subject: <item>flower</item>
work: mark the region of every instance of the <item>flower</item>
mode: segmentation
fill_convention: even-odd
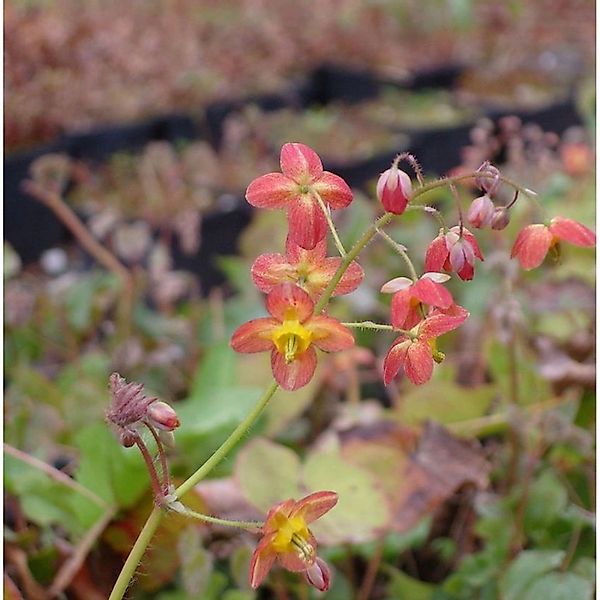
[[[501,181],[500,177],[500,173],[498,169],[488,161],[484,161],[476,171],[482,175],[477,176],[475,182],[487,195],[494,196],[498,190]]]
[[[467,215],[468,222],[475,228],[483,228],[487,226],[491,223],[495,208],[493,203],[487,194],[486,194],[474,199],[469,208]]]
[[[394,164],[394,165],[381,174],[378,180],[376,191],[378,197],[386,211],[399,215],[405,212],[412,189],[412,184],[409,176]]]
[[[348,206],[352,200],[352,191],[342,178],[324,170],[319,156],[309,147],[300,143],[287,143],[282,147],[280,157],[281,173],[270,173],[257,178],[247,187],[246,198],[251,205],[262,208],[287,208],[288,212],[289,234],[292,240],[302,248],[313,249],[327,234],[327,223],[326,218],[316,198],[317,193],[326,205],[334,210]]]
[[[548,251],[563,240],[580,247],[593,247],[596,243],[596,237],[595,233],[583,225],[573,220],[562,217],[556,217],[551,220],[549,227],[543,224],[533,224],[525,227],[518,235],[511,252],[511,258],[517,257],[522,267],[527,270],[533,269],[542,263]]]
[[[421,303],[447,310],[453,303],[452,295],[441,284],[449,279],[449,276],[441,273],[425,273],[415,282],[405,277],[400,277],[390,280],[380,288],[382,293],[394,293],[391,304],[391,317],[393,326],[397,328],[408,329],[414,326],[421,320],[422,316],[419,310]]]
[[[475,237],[465,227],[455,226],[445,234],[440,229],[440,234],[432,241],[426,252],[425,267],[427,271],[438,271],[456,272],[462,280],[472,280],[474,273],[474,263],[475,257],[482,261],[484,259]]]
[[[450,309],[443,312],[436,309],[433,313],[411,330],[409,335],[403,334],[393,342],[384,360],[383,368],[384,382],[388,386],[402,366],[409,380],[418,385],[427,382],[432,376],[434,362],[440,362],[444,359],[444,355],[436,349],[436,338],[443,334],[455,329],[465,321],[469,314],[465,309],[457,305],[453,305]]]
[[[271,350],[271,362],[273,374],[277,382],[286,390],[295,390],[307,384],[313,376],[317,361],[315,346],[325,351],[337,351],[347,349],[354,345],[354,339],[351,331],[335,319],[321,315],[313,315],[314,304],[307,292],[294,284],[284,283],[275,287],[267,296],[266,307],[271,316],[250,321],[239,327],[232,336],[231,345],[236,352],[251,353]]]
[[[271,507],[262,530],[263,535],[251,559],[249,578],[251,587],[257,589],[277,559],[285,569],[294,572],[302,572],[309,583],[321,591],[326,591],[329,586],[330,576],[327,564],[316,556],[317,545],[316,540],[308,527],[308,525],[325,514],[335,506],[339,496],[333,491],[320,491],[309,495],[298,501],[290,499]]]
[[[252,277],[255,284],[260,291],[268,293],[278,284],[286,282],[294,283],[301,287],[309,294],[312,299],[317,299],[327,286],[342,262],[340,257],[326,257],[327,244],[326,239],[320,240],[313,249],[308,250],[303,248],[288,238],[286,245],[286,255],[278,254],[263,254],[256,259],[251,269]],[[360,284],[364,276],[364,272],[358,263],[353,261],[350,265],[333,292],[334,296],[347,294],[355,290]]]

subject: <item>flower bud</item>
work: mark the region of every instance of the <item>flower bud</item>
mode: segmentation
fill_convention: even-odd
[[[494,196],[498,189],[500,184],[500,173],[498,169],[487,161],[486,161],[476,170],[481,174],[487,176],[476,176],[476,184],[490,196]]]
[[[321,559],[317,557],[314,562],[304,573],[306,579],[309,584],[320,591],[326,591],[329,589],[330,581],[330,572],[326,563]]]
[[[505,207],[497,207],[494,211],[493,215],[491,219],[491,225],[492,229],[497,230],[501,230],[505,229],[508,225],[510,221],[510,217],[509,210]]]
[[[160,430],[165,431],[172,431],[181,425],[179,419],[174,409],[166,403],[161,401],[156,401],[149,406],[147,412],[147,418],[149,422]]]
[[[495,206],[487,194],[486,194],[473,200],[467,214],[467,219],[472,226],[476,228],[482,228],[488,226],[491,222]]]
[[[406,209],[412,189],[412,184],[409,176],[394,165],[380,175],[377,185],[377,195],[385,210],[394,214],[401,215]]]

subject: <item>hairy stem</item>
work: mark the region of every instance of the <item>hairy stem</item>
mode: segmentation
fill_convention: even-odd
[[[372,321],[364,321],[362,322],[343,322],[342,324],[347,327],[351,328],[364,329],[379,330],[394,331],[394,326],[387,324],[382,324],[376,323]]]
[[[408,267],[411,279],[415,282],[419,279],[415,268],[404,246],[398,243],[386,233],[382,230],[378,230],[378,233],[394,250],[397,253],[401,256]]]
[[[318,192],[312,189],[312,192],[318,203],[325,217],[337,249],[339,253],[342,258],[346,255],[346,251],[340,239],[335,226],[332,220],[330,212],[328,208],[325,204],[322,198]]]
[[[184,506],[184,510],[180,512],[185,516],[201,521],[216,525],[232,527],[250,530],[260,530],[263,526],[263,522],[251,521],[243,521],[222,519],[194,511]]]

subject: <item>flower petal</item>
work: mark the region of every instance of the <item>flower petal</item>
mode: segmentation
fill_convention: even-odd
[[[454,314],[435,313],[431,315],[420,324],[418,332],[419,338],[424,340],[434,338],[457,328],[464,322],[469,315],[468,311],[464,310],[461,306],[462,311],[458,311]]]
[[[308,184],[319,178],[323,172],[323,168],[321,160],[314,150],[302,143],[287,143],[282,146],[280,157],[280,164],[282,172],[285,176],[300,184]]]
[[[254,590],[260,585],[275,562],[276,556],[275,552],[271,549],[271,542],[278,533],[274,532],[273,533],[263,537],[257,546],[251,558],[249,573],[249,583]]]
[[[407,277],[397,277],[387,282],[381,287],[380,292],[383,293],[395,293],[406,289],[413,285],[413,281]]]
[[[271,355],[271,362],[273,374],[276,380],[282,388],[289,391],[293,391],[302,387],[310,381],[316,368],[317,362],[316,352],[311,345],[305,352],[297,357],[293,362],[287,363],[284,356],[274,348]]]
[[[533,269],[542,263],[552,243],[553,235],[545,225],[541,224],[534,224],[524,228],[518,235],[511,252],[511,257],[517,257],[522,267],[527,270]]]
[[[289,262],[287,257],[280,254],[265,254],[258,256],[251,268],[251,275],[254,283],[259,290],[268,294],[277,284],[288,282],[293,283],[297,280],[298,276],[296,269]]]
[[[354,338],[352,332],[345,326],[335,319],[321,315],[313,317],[303,324],[312,333],[312,343],[322,350],[330,352],[348,349],[354,346]]]
[[[410,311],[411,305],[412,289],[405,289],[394,294],[391,303],[391,319],[393,327],[401,328],[405,328],[405,324]]]
[[[349,266],[334,290],[333,296],[338,296],[348,294],[357,289],[364,279],[364,272],[361,266],[354,260]],[[323,270],[325,273],[329,274],[328,268],[332,265],[336,265],[329,279],[331,278],[341,263],[341,259],[332,258],[326,260]]]
[[[408,349],[412,342],[402,337],[400,337],[393,343],[384,359],[383,368],[384,384],[388,385],[398,372],[403,365],[406,359]]]
[[[312,183],[311,188],[317,192],[321,197],[323,201],[333,209],[338,209],[346,207],[352,202],[353,196],[353,192],[344,179],[339,176],[325,170],[318,179]]]
[[[322,592],[326,591],[329,589],[331,577],[329,567],[323,560],[318,557],[316,557],[315,561],[304,573],[305,578],[310,585]]]
[[[449,252],[446,243],[445,235],[438,235],[430,244],[427,249],[425,259],[425,267],[426,271],[441,271],[448,256]]]
[[[289,205],[288,214],[289,236],[293,242],[306,249],[312,249],[321,241],[326,237],[328,227],[326,219],[321,208],[315,200],[307,195],[302,195],[295,200]]]
[[[437,283],[444,283],[451,279],[450,275],[444,273],[434,272],[425,272],[421,277],[421,279],[429,279]]]
[[[292,512],[292,516],[294,515],[301,514],[307,524],[309,524],[319,518],[333,508],[337,504],[339,496],[336,492],[330,491],[320,491],[308,495],[297,502]]]
[[[288,203],[299,195],[298,186],[289,178],[279,173],[270,173],[259,177],[251,182],[246,191],[246,199],[251,205],[261,208],[282,208],[288,205]]]
[[[288,518],[296,504],[294,500],[290,498],[271,507],[267,515],[263,528],[262,527],[264,533],[271,533],[278,530],[282,517]]]
[[[463,227],[462,233],[463,239],[467,241],[470,245],[472,249],[474,256],[478,258],[479,260],[484,261],[484,258],[475,236],[467,229]],[[456,226],[451,229],[460,232],[460,226]]]
[[[419,385],[428,381],[431,377],[433,370],[433,361],[431,348],[427,342],[417,342],[410,345],[408,349],[404,367],[407,376],[414,384]]]
[[[325,237],[318,242],[312,249],[306,249],[294,242],[295,241],[288,236],[286,242],[286,254],[289,260],[296,263],[304,262],[312,264],[316,264],[325,259],[327,252],[327,240]]]
[[[592,247],[596,245],[596,234],[590,229],[578,222],[567,218],[560,217],[556,217],[552,219],[549,229],[554,236],[577,246],[586,247]]]
[[[254,353],[269,350],[273,347],[271,335],[275,328],[279,325],[278,321],[272,318],[267,317],[252,320],[240,326],[233,334],[230,343],[231,347],[236,351],[242,353]]]
[[[453,304],[453,300],[449,291],[442,285],[433,281],[428,278],[422,277],[411,288],[412,295],[422,302],[429,305],[444,308],[448,308]]]
[[[287,319],[303,322],[313,314],[314,304],[307,293],[298,286],[290,283],[282,283],[274,288],[267,296],[266,307],[269,313],[276,319],[281,322]]]

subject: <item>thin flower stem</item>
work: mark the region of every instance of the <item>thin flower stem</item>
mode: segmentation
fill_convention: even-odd
[[[320,206],[326,219],[337,249],[341,257],[344,258],[346,255],[346,251],[340,239],[334,224],[332,220],[330,212],[328,209],[319,193],[315,190],[311,190],[313,194]]]
[[[420,165],[415,156],[407,152],[405,152],[396,156],[392,164],[397,167],[400,162],[404,160],[410,164],[414,171],[420,186],[423,187],[424,185],[424,178],[422,169]]]
[[[263,527],[263,522],[253,521],[242,521],[222,519],[194,511],[184,506],[184,509],[181,514],[201,521],[217,525],[240,528],[250,530],[259,530]]]
[[[170,487],[170,477],[166,455],[162,442],[158,434],[154,428],[149,423],[145,423],[146,426],[150,431],[156,443],[160,459],[161,464],[162,480],[162,489],[165,496],[169,493]]]
[[[342,325],[351,328],[365,329],[378,330],[385,330],[390,331],[394,330],[392,325],[385,324],[381,324],[370,321],[364,321],[362,322],[343,322]]]
[[[142,455],[147,467],[150,476],[154,497],[156,504],[160,505],[164,505],[166,496],[156,470],[153,459],[148,450],[146,445],[140,435],[136,433],[135,442]]]
[[[419,278],[415,268],[404,246],[398,243],[386,233],[382,230],[378,230],[378,234],[402,257],[408,267],[411,278],[415,283]]]
[[[155,506],[139,535],[116,581],[108,600],[122,600],[136,571],[137,567],[143,556],[160,522],[163,515],[161,508]]]
[[[177,498],[180,498],[198,483],[219,464],[246,433],[263,411],[279,387],[274,380],[259,400],[245,419],[241,422],[224,442],[202,466],[183,483],[177,488],[175,493]]]
[[[414,205],[408,206],[405,210],[405,212],[418,210],[434,216],[443,230],[447,232],[449,228],[441,212],[435,208],[431,206],[423,205]]]
[[[459,236],[462,238],[464,226],[464,219],[463,214],[460,197],[456,188],[454,184],[448,184],[454,199],[457,209],[459,220]]]

